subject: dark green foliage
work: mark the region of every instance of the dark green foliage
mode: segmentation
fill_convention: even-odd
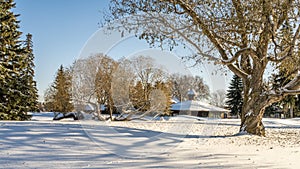
[[[23,106],[28,106],[30,112],[38,111],[38,101],[37,103],[38,97],[38,92],[36,86],[36,82],[33,77],[34,77],[34,67],[35,67],[34,63],[33,46],[32,40],[32,36],[31,34],[27,34],[26,37],[27,37],[25,43],[25,63],[26,65],[22,73],[23,78],[22,92],[23,90],[26,94],[26,102],[24,102],[25,105]]]
[[[235,116],[238,115],[240,115],[242,111],[243,99],[243,93],[242,95],[243,89],[243,84],[241,78],[240,78],[236,75],[234,75],[229,87],[228,91],[227,89],[227,94],[226,96],[228,100],[226,102],[231,111],[230,113]]]
[[[19,40],[22,33],[18,31],[19,25],[18,27],[19,22],[17,19],[18,15],[15,15],[11,10],[15,7],[15,3],[11,0],[0,0],[0,120],[28,120],[30,117],[27,112],[36,110],[36,102],[37,98],[35,85],[31,85],[36,82],[33,81],[34,72],[28,73],[28,71],[33,69],[34,65],[33,65],[32,42],[29,50],[23,47],[21,41]],[[31,91],[36,92],[33,95]]]
[[[73,105],[71,102],[71,77],[69,71],[65,70],[63,66],[61,65],[57,72],[56,77],[54,82],[48,91],[48,92],[50,92],[45,94],[45,104],[48,111],[51,111],[63,113],[67,113],[73,111]]]

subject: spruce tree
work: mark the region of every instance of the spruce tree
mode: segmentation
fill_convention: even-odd
[[[20,40],[19,40],[22,33],[18,31],[19,25],[18,27],[19,22],[16,18],[20,15],[15,15],[11,10],[15,8],[15,4],[13,0],[0,0],[0,120],[26,120],[31,117],[26,113],[30,110],[29,106],[25,105],[29,96],[24,91],[24,85],[23,87],[24,79],[23,72],[26,67],[26,52],[22,45]]]
[[[57,72],[55,80],[53,84],[54,94],[53,98],[54,100],[53,106],[53,111],[56,112],[65,113],[73,111],[73,105],[71,101],[71,77],[68,71],[64,69],[65,68],[61,65]]]
[[[33,44],[32,40],[32,36],[31,34],[27,34],[26,36],[25,47],[25,52],[26,50],[25,57],[25,62],[26,66],[23,70],[23,79],[22,77],[23,83],[23,90],[26,94],[27,98],[27,101],[23,103],[25,103],[29,110],[30,111],[37,111],[38,109],[37,104],[38,106],[38,101],[37,103],[38,97],[36,85],[36,81],[34,79],[34,67],[35,67],[34,63]]]
[[[231,111],[231,115],[240,115],[241,111],[242,111],[243,99],[242,95],[243,87],[242,80],[236,75],[234,75],[232,79],[228,90],[227,91],[227,96],[226,94],[227,99],[226,104],[227,104]]]

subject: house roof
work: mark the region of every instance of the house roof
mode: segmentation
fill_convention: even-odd
[[[177,98],[173,97],[171,100],[172,103],[176,103],[180,102]]]
[[[171,105],[171,110],[186,111],[206,111],[223,112],[229,112],[229,110],[214,106],[207,103],[206,103],[199,101],[191,100],[186,101],[177,103]]]

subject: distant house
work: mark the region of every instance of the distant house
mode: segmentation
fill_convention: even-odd
[[[189,90],[188,92],[188,96],[189,100],[181,102],[176,103],[171,105],[171,108],[172,114],[182,114],[196,116],[201,117],[220,118],[226,118],[228,113],[230,112],[229,110],[214,106],[200,101],[194,100],[196,95],[196,92],[193,90]]]

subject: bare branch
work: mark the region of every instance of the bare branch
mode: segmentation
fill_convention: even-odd
[[[241,8],[241,4],[240,0],[233,0],[232,2],[235,8],[239,21],[238,24],[239,22],[239,26],[241,30],[242,28],[241,38],[242,36],[242,41],[244,46],[242,47],[246,47],[247,45],[247,36],[245,28],[246,28],[244,24],[245,19],[243,15],[243,10]]]
[[[293,50],[295,49],[296,43],[296,42],[299,38],[300,29],[300,25],[298,25],[298,26],[291,42],[289,46],[280,54],[279,58],[278,59],[276,55],[272,57],[273,56],[266,58],[270,61],[279,63],[280,62],[281,62],[292,55]]]
[[[300,94],[300,89],[298,90],[285,90],[284,89],[283,94],[288,95],[295,95]]]
[[[293,1],[291,0],[286,0],[282,7],[283,10],[280,15],[278,21],[277,25],[280,25],[287,19],[288,15],[288,11],[290,11],[292,6]]]
[[[222,63],[226,65],[228,64],[232,64],[234,62],[242,55],[250,55],[255,56],[258,54],[251,48],[244,48],[235,53],[235,55],[231,58],[227,60],[222,60]]]
[[[212,30],[209,29],[203,20],[202,21],[199,15],[197,15],[197,14],[191,6],[185,2],[181,0],[178,0],[179,4],[186,12],[187,13],[191,16],[194,22],[201,28],[203,32],[214,45],[216,47],[220,54],[223,59],[228,59],[228,57],[220,42],[216,39],[214,34]]]
[[[300,70],[298,70],[298,73],[294,79],[289,82],[289,83],[284,86],[284,89],[289,90],[300,90]]]

